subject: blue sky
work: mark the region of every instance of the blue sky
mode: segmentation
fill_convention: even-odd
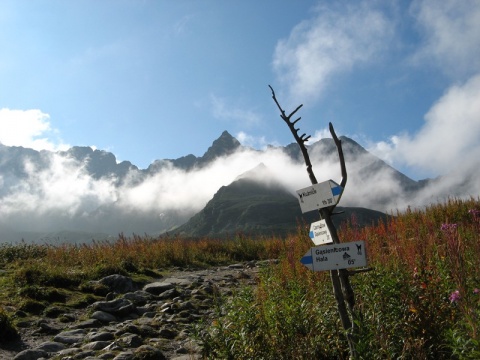
[[[317,139],[326,136],[328,121],[333,123],[339,135],[349,136],[414,179],[441,175],[466,158],[478,158],[480,154],[480,1],[337,1],[220,1],[106,0],[102,1],[0,0],[0,142],[4,144],[54,150],[76,145],[87,145],[113,152],[119,160],[127,160],[144,169],[155,159],[176,158],[189,154],[201,156],[222,131],[227,130],[244,145],[262,148],[267,144],[286,145],[294,140],[280,117],[267,86],[271,84],[287,113],[302,103],[300,128]]]

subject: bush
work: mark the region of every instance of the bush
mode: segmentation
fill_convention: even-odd
[[[0,307],[0,342],[9,342],[14,340],[18,338],[20,336],[19,335],[16,329],[10,319],[8,315],[7,315],[2,307]]]
[[[37,315],[41,314],[41,313],[45,310],[46,306],[45,304],[39,301],[28,299],[22,302],[19,309],[22,311],[32,314]]]
[[[48,264],[45,262],[29,261],[16,268],[13,275],[13,278],[16,284],[20,286],[48,286],[60,288],[68,288],[78,286],[82,279],[81,274],[69,272],[62,268],[58,268],[55,264]]]
[[[67,299],[67,295],[57,289],[53,288],[49,288],[41,287],[33,285],[22,288],[18,291],[18,295],[29,298],[35,300],[53,302],[60,302],[64,303]]]
[[[304,276],[309,274],[282,274],[281,265],[267,269],[260,275],[260,282],[256,290],[249,287],[244,288],[218,311],[219,319],[214,321],[200,337],[203,344],[204,355],[208,358],[243,359],[311,359],[348,358],[346,340],[342,334],[330,286],[327,281],[312,282],[298,281],[297,275],[305,280]]]

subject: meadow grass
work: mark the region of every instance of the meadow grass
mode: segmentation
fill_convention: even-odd
[[[255,239],[239,234],[232,239],[186,239],[178,237],[161,237],[137,236],[127,237],[121,234],[115,242],[98,242],[76,245],[68,244],[57,246],[43,244],[39,245],[23,243],[15,245],[6,244],[0,245],[0,306],[14,305],[26,301],[39,301],[47,305],[49,301],[63,298],[55,293],[60,289],[67,291],[72,296],[64,296],[64,302],[68,302],[77,290],[95,292],[89,282],[113,274],[131,275],[136,279],[147,281],[174,267],[193,268],[200,268],[279,256],[284,242],[281,238],[272,237],[263,239]]]
[[[433,205],[421,210],[408,209],[378,225],[361,228],[356,225],[355,219],[338,230],[342,242],[361,240],[366,241],[369,266],[374,270],[350,276],[356,299],[358,334],[356,347],[359,359],[480,359],[480,271],[480,202],[474,199],[466,200],[451,199],[445,203]],[[348,344],[338,316],[328,272],[311,272],[298,261],[312,245],[305,230],[300,230],[285,240],[285,252],[281,253],[280,262],[264,270],[255,289],[244,289],[227,301],[215,321],[200,336],[205,344],[204,349],[206,358],[246,359],[349,359]]]
[[[215,321],[199,325],[198,334],[206,358],[239,359],[346,359],[349,355],[347,341],[339,319],[328,272],[311,272],[299,260],[312,245],[307,232],[308,226],[303,225],[285,238],[270,237],[254,238],[240,234],[230,239],[186,239],[179,237],[119,236],[115,242],[96,242],[86,245],[68,245],[58,246],[25,244],[0,246],[0,331],[13,331],[11,317],[4,309],[23,304],[24,311],[41,314],[51,302],[81,307],[96,300],[95,289],[87,283],[107,275],[118,273],[142,278],[153,278],[159,273],[173,267],[199,268],[260,259],[280,259],[261,270],[256,287],[246,286],[233,296],[220,301]],[[386,222],[366,227],[358,227],[354,218],[338,230],[342,242],[361,240],[366,242],[370,271],[353,275],[350,279],[355,293],[358,331],[357,351],[360,359],[480,359],[480,201],[474,198],[466,200],[453,199],[419,210],[408,209],[393,216]]]

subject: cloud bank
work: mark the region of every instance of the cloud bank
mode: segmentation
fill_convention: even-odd
[[[453,1],[436,2],[430,0],[414,1],[411,7],[411,13],[419,28],[422,38],[421,44],[410,59],[417,66],[434,66],[440,68],[453,82],[425,115],[422,127],[414,134],[407,133],[394,135],[387,141],[371,145],[370,150],[379,156],[397,166],[408,165],[427,176],[445,174],[457,169],[464,168],[480,157],[480,59],[478,52],[480,41],[480,2],[474,0],[461,2]]]
[[[9,146],[21,146],[31,148],[37,150],[58,150],[68,148],[68,145],[58,142],[53,142],[51,139],[57,135],[57,131],[50,125],[50,116],[37,109],[25,110],[15,110],[3,108],[0,111],[0,143]]]
[[[425,122],[421,129],[415,134],[403,134],[392,136],[389,141],[373,144],[370,149],[374,153],[394,164],[407,165],[429,174],[445,174],[461,165],[475,160],[480,157],[480,74],[468,80],[465,84],[452,86],[447,91],[432,107],[425,116]]]
[[[41,160],[28,159],[19,164],[10,161],[7,166],[15,170],[2,172],[0,179],[2,190],[0,194],[0,233],[11,231],[49,232],[63,230],[101,232],[115,235],[121,232],[130,233],[156,233],[166,231],[172,226],[179,225],[202,209],[220,188],[233,182],[238,175],[250,170],[261,162],[267,164],[276,177],[285,179],[285,172],[289,174],[288,179],[284,180],[290,183],[303,175],[302,166],[294,163],[277,148],[264,153],[249,149],[225,157],[221,157],[206,167],[187,171],[167,165],[155,173],[146,175],[138,170],[132,169],[120,185],[117,178],[113,177],[96,178],[88,173],[86,164],[59,153],[41,152]],[[3,161],[8,161],[4,152],[1,157]]]
[[[25,160],[17,170],[25,176],[15,177],[13,173],[2,173],[0,180],[2,191],[0,195],[0,229],[3,237],[9,231],[40,231],[47,232],[63,230],[98,232],[115,235],[119,233],[155,234],[169,230],[172,226],[179,225],[201,210],[220,188],[230,184],[242,174],[264,163],[273,177],[261,179],[267,185],[278,182],[294,195],[295,191],[310,184],[303,160],[294,161],[280,147],[269,147],[263,151],[244,148],[228,156],[218,158],[205,167],[187,171],[166,165],[157,172],[146,175],[138,170],[132,169],[120,185],[116,177],[95,178],[88,173],[86,164],[58,153],[43,153],[42,167],[38,162]],[[475,161],[463,162],[461,170],[436,180],[417,192],[408,191],[409,186],[416,186],[415,182],[396,171],[371,154],[355,147],[352,153],[347,146],[346,156],[349,179],[340,205],[365,207],[387,212],[403,209],[407,206],[419,207],[444,200],[449,196],[466,197],[480,193],[480,185],[476,180],[480,174]],[[336,153],[329,155],[329,145],[322,142],[310,148],[310,155],[318,181],[340,180],[340,168]]]

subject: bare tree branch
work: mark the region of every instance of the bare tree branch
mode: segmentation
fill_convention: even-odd
[[[337,136],[333,127],[332,123],[330,121],[329,125],[329,129],[333,139],[336,145],[339,157],[341,168],[341,174],[342,178],[340,184],[343,188],[345,188],[347,180],[347,174],[344,156],[342,147],[341,142]],[[338,202],[340,199],[339,197]]]
[[[291,132],[299,146],[301,151],[304,158],[305,163],[307,167],[307,172],[312,184],[317,184],[318,182],[313,172],[311,163],[307,149],[305,143],[311,136],[304,137],[307,135],[305,134],[299,137],[298,133],[299,129],[295,128],[295,124],[302,118],[300,117],[292,122],[291,118],[304,104],[299,105],[291,114],[287,116],[277,100],[275,93],[272,87],[268,85],[271,90],[273,99],[277,106],[280,111],[282,120],[287,124]]]

